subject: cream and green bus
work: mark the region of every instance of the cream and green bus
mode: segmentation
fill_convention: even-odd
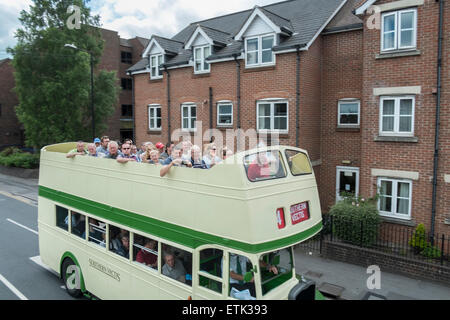
[[[86,295],[104,299],[199,299],[241,299],[296,300],[313,299],[320,296],[313,282],[298,276],[295,271],[294,246],[316,235],[323,228],[316,179],[306,150],[285,146],[277,146],[240,152],[208,170],[179,167],[173,167],[166,176],[160,177],[161,166],[131,162],[122,164],[110,159],[80,156],[68,160],[66,153],[77,146],[75,142],[46,146],[41,151],[39,186],[38,222],[40,254],[43,263],[58,273],[63,281],[69,294],[75,297]]]

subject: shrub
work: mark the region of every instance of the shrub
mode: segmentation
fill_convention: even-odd
[[[0,154],[0,165],[11,167],[15,167],[29,169],[37,168],[39,165],[39,154],[34,154],[23,152],[17,149],[13,153],[7,152]],[[9,149],[3,150],[5,151]]]
[[[351,196],[346,196],[343,200],[334,205],[330,210],[330,214],[333,220],[333,235],[344,241],[357,245],[370,246],[374,244],[377,238],[378,231],[381,220],[376,204],[375,198],[370,199],[358,198]]]
[[[441,251],[437,247],[432,245],[430,241],[427,240],[425,227],[424,224],[419,224],[416,229],[408,243],[413,248],[415,252],[427,258],[441,258]]]

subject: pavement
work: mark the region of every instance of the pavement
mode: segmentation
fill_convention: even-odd
[[[331,299],[344,300],[450,300],[450,286],[430,281],[411,278],[401,275],[391,273],[380,270],[379,289],[369,290],[367,283],[373,273],[368,273],[366,268],[355,265],[322,258],[318,253],[310,252],[305,252],[300,249],[295,249],[295,260],[296,272],[308,279],[314,280],[318,289]],[[37,206],[38,196],[38,179],[27,179],[0,174],[0,195],[6,196],[28,204],[32,206]]]
[[[295,249],[295,265],[297,274],[301,274],[308,279],[315,280],[317,289],[332,299],[343,300],[450,300],[450,286],[430,281],[412,278],[380,270],[380,274],[379,289],[368,290],[367,282],[371,285],[377,282],[372,281],[374,272],[367,273],[367,268],[359,266],[323,258],[317,253],[309,252],[305,252],[299,249]]]

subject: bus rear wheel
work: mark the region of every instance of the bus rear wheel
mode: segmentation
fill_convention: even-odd
[[[62,279],[64,283],[66,289],[69,295],[75,298],[79,298],[84,294],[81,290],[81,270],[70,258],[66,258],[63,262],[61,271],[62,273]]]

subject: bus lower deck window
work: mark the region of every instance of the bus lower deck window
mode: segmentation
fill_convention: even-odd
[[[84,239],[86,234],[85,232],[86,228],[86,219],[84,215],[75,212],[71,212],[71,233],[75,235]]]
[[[162,268],[162,274],[168,277],[186,284],[192,287],[192,253],[186,251],[176,247],[164,244],[162,246],[163,255]]]
[[[105,247],[106,245],[106,225],[105,223],[92,218],[89,218],[89,242],[92,242],[100,246]]]
[[[144,265],[150,268],[157,270],[158,268],[158,243],[156,240],[135,234],[134,233],[133,250],[133,261]]]
[[[110,236],[109,243],[110,241],[109,250],[112,252],[118,255],[128,259],[129,257],[129,253],[130,249],[129,244],[130,239],[129,238],[129,232],[128,230],[119,228],[114,226],[110,226]]]

